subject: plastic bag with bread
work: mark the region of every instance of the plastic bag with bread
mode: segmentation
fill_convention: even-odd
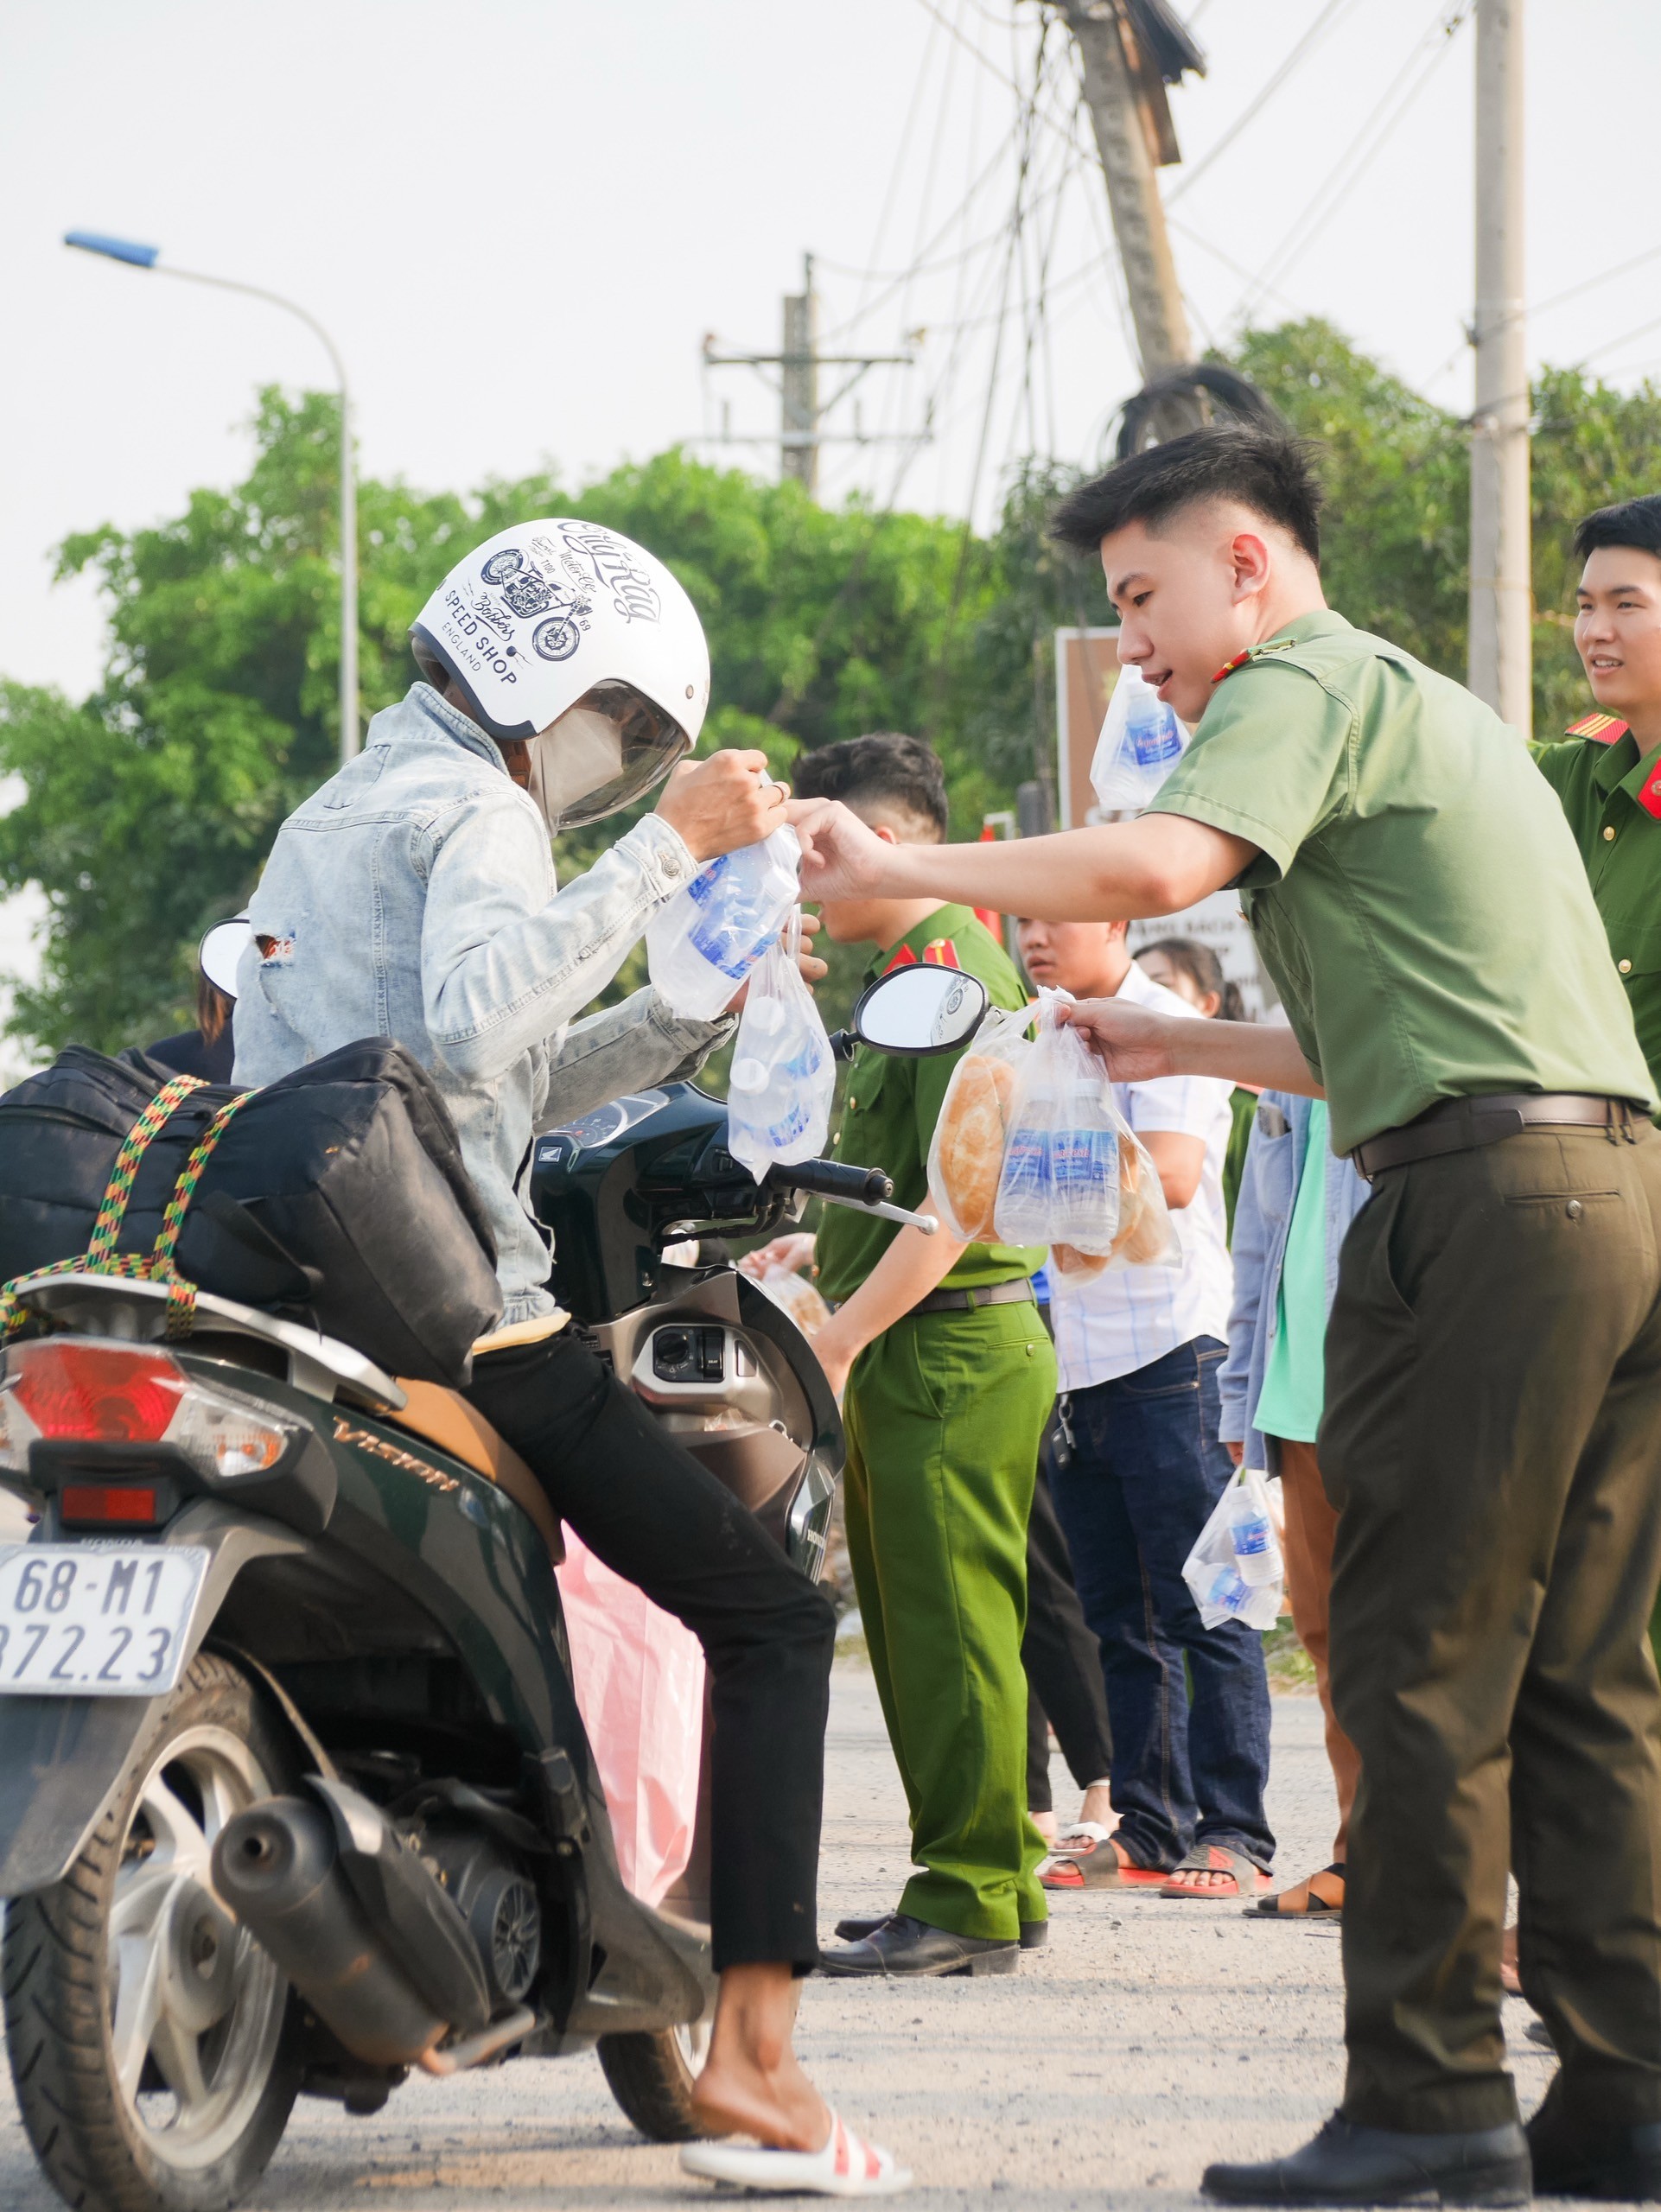
[[[1019,1067],[1031,1048],[1026,1032],[1029,1018],[1026,1011],[989,1010],[970,1046],[958,1063],[945,1096],[930,1147],[928,1169],[930,1192],[946,1231],[960,1242],[986,1241],[992,1236],[995,1208]]]
[[[1092,1274],[1109,1262],[1120,1231],[1124,1154],[1136,1142],[1116,1106],[1105,1071],[1072,1027],[1057,1023],[1056,1014],[1069,995],[1042,989],[1036,1013],[1036,1039],[1021,1066],[1016,1095],[1009,1110],[1009,1133],[993,1219],[999,1241],[1017,1245],[1048,1244],[1056,1253],[1059,1274]]]

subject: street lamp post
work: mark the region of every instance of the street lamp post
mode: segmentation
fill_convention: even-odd
[[[317,320],[297,303],[263,288],[162,263],[159,248],[85,231],[73,231],[65,234],[65,245],[139,268],[260,299],[296,316],[314,333],[327,351],[337,380],[340,424],[340,751],[343,765],[360,750],[356,497],[349,389],[344,365],[333,340]]]

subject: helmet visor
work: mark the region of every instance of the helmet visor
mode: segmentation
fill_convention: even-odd
[[[551,831],[579,826],[614,812],[657,785],[690,749],[691,741],[682,726],[630,684],[608,682],[594,687],[539,734],[531,745],[531,791]]]

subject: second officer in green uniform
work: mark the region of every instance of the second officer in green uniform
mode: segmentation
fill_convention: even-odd
[[[1020,1654],[1027,1605],[1026,1551],[1039,1443],[1055,1397],[1055,1357],[1031,1288],[1042,1250],[956,1242],[837,1207],[828,1210],[816,1242],[818,1287],[837,1309],[814,1345],[842,1399],[847,1431],[846,1522],[856,1595],[884,1716],[907,1798],[915,1867],[894,1914],[840,1923],[824,1965],[832,1973],[898,1976],[1012,1972],[1020,1946],[1042,1942],[1047,1907],[1035,1870],[1047,1847],[1028,1814],[1025,1771],[1028,1693]],[[861,1048],[850,1071],[838,1156],[886,1170],[904,1208],[927,1211],[926,1154],[958,1054],[897,1058]],[[819,747],[795,764],[799,794],[844,799],[885,840],[938,844],[948,829],[944,777],[932,749],[911,738],[881,734]],[[831,940],[875,946],[867,980],[918,960],[959,968],[984,982],[993,1004],[1016,1008],[1028,1001],[1013,963],[969,907],[928,899],[828,902],[824,924]]]

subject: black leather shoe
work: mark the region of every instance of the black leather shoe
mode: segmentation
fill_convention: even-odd
[[[853,1916],[843,1919],[835,1924],[834,1933],[846,1942],[860,1942],[887,1924],[893,1915]],[[1019,1948],[1024,1952],[1044,1948],[1048,1942],[1049,1922],[1046,1921],[1023,1921],[1019,1923]]]
[[[822,1954],[821,1970],[830,1975],[910,1978],[1013,1974],[1018,1969],[1020,1953],[1018,1942],[963,1937],[897,1912],[864,1939]]]
[[[1206,2169],[1200,2186],[1206,2195],[1223,2202],[1266,2206],[1514,2206],[1527,2203],[1532,2189],[1528,2140],[1518,2122],[1482,2131],[1424,2134],[1358,2126],[1334,2113],[1312,2141],[1287,2158],[1259,2164],[1215,2164]]]
[[[1524,2129],[1532,2160],[1536,2194],[1640,2202],[1661,2201],[1661,2124],[1600,2126],[1579,2124],[1558,2109],[1554,2088]]]

